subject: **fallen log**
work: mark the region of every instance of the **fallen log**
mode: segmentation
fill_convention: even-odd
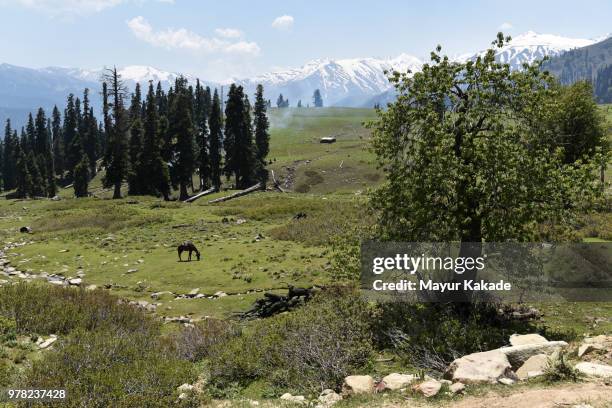
[[[274,187],[280,191],[280,192],[285,193],[285,191],[281,186],[279,182],[277,180],[275,176],[274,170],[271,170],[272,180],[273,178]]]
[[[213,188],[208,189],[193,196],[188,198],[189,199],[184,200],[185,203],[190,203],[202,197],[213,193],[217,191],[216,187],[211,187]]]
[[[227,201],[236,198],[240,197],[261,189],[261,183],[258,183],[253,186],[241,191],[235,193],[228,196],[221,197],[213,200],[208,201],[209,204]]]

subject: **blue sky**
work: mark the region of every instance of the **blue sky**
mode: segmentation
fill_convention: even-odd
[[[516,35],[529,30],[578,38],[593,38],[612,32],[612,0],[555,1],[539,0],[393,1],[381,0],[321,1],[263,0],[259,1],[157,0],[0,0],[0,61],[29,67],[58,66],[93,68],[111,65],[150,65],[161,69],[194,74],[209,80],[249,76],[278,68],[299,66],[311,59],[320,58],[385,57],[406,53],[421,57],[426,56],[439,42],[450,55],[485,49],[501,26],[507,33]]]

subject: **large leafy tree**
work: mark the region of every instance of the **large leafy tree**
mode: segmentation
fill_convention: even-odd
[[[413,241],[460,241],[463,255],[468,256],[480,251],[481,241],[526,241],[542,237],[541,225],[563,226],[597,190],[593,162],[564,164],[564,154],[561,148],[552,149],[549,142],[555,129],[550,126],[558,99],[558,89],[553,78],[537,64],[512,72],[507,64],[495,61],[495,47],[501,47],[509,40],[500,33],[492,48],[474,60],[462,63],[454,62],[440,53],[440,46],[431,55],[431,62],[424,65],[422,71],[413,75],[394,73],[391,79],[398,93],[397,101],[379,113],[379,120],[370,124],[374,131],[373,148],[388,181],[372,195],[372,204],[379,217],[379,234],[382,239]],[[463,276],[471,279],[476,271],[470,271]]]

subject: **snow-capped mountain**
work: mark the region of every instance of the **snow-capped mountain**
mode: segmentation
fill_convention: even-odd
[[[171,86],[181,74],[164,71],[148,66],[135,65],[128,66],[118,69],[119,74],[128,87],[132,88],[137,82],[144,86],[151,80],[156,85],[159,81],[165,89]],[[39,70],[43,72],[63,74],[74,78],[93,83],[99,83],[106,69],[104,68],[90,70],[74,68],[50,67]],[[195,81],[195,78],[187,74],[182,74],[189,80]]]
[[[379,59],[374,58],[346,59],[335,60],[331,59],[314,60],[299,68],[273,72],[245,80],[239,80],[235,82],[243,85],[248,91],[252,91],[257,84],[261,83],[268,94],[276,98],[281,92],[286,99],[287,97],[293,107],[301,99],[304,106],[311,102],[313,91],[319,88],[326,105],[355,106],[372,96],[389,89],[389,82],[385,72],[395,70],[403,72],[420,70],[422,63],[417,57],[403,54],[395,58]]]
[[[274,103],[281,92],[293,107],[300,99],[304,106],[312,102],[312,96],[315,89],[320,89],[326,106],[372,106],[376,103],[383,105],[394,99],[394,92],[384,71],[419,71],[424,61],[414,56],[402,54],[394,58],[322,59],[310,61],[301,67],[279,70],[251,78],[231,80],[244,86],[249,95],[254,94],[256,85],[262,83],[267,97]],[[90,88],[92,104],[98,107],[100,79],[104,69],[89,69],[50,67],[38,69],[25,68],[7,64],[0,64],[0,122],[9,116],[20,126],[23,122],[28,112],[36,109],[40,106],[49,111],[54,105],[63,106],[68,93],[81,94],[84,88]],[[577,39],[548,34],[539,34],[529,31],[512,39],[510,43],[496,53],[500,61],[509,63],[513,69],[520,69],[523,63],[530,63],[545,56],[557,57],[569,50],[588,46],[606,39],[610,35],[595,39]],[[161,70],[152,67],[135,65],[121,68],[119,72],[128,86],[133,89],[136,82],[145,87],[149,81],[160,82],[164,88],[170,87],[180,74]],[[459,61],[473,59],[485,52],[481,51],[454,58]],[[230,83],[214,83],[203,80],[204,84],[214,87]],[[184,74],[191,82],[195,82],[195,77]]]
[[[512,69],[521,69],[524,63],[530,64],[547,56],[552,57],[558,56],[570,50],[587,46],[603,40],[608,37],[593,39],[576,39],[549,34],[539,34],[533,31],[530,31],[512,38],[511,42],[496,52],[496,57],[500,62],[509,64]],[[486,49],[474,54],[460,56],[457,60],[465,60],[474,59],[479,55],[486,53]]]

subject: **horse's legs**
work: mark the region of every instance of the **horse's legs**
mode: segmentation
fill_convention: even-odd
[[[188,260],[191,261],[192,254],[192,250],[190,248],[189,251],[189,255]]]
[[[182,250],[180,249],[178,249],[178,253],[179,261],[182,261],[181,254],[182,254]]]

